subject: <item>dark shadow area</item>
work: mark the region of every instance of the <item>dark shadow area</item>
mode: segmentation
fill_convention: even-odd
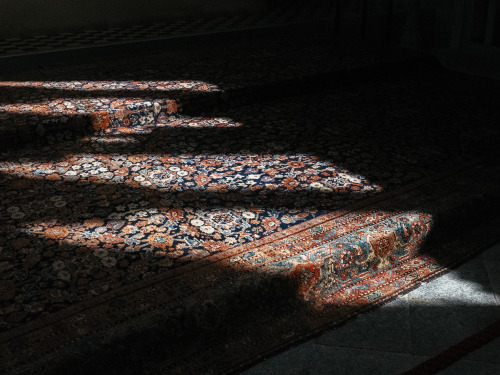
[[[43,101],[55,99],[63,99],[67,100],[72,99],[101,98],[126,98],[169,99],[178,99],[187,92],[195,97],[196,93],[191,93],[189,89],[181,90],[143,89],[145,90],[135,89],[126,90],[128,89],[90,90],[77,90],[53,88],[33,87],[18,87],[6,86],[2,88],[2,105],[10,103],[26,103],[29,99],[29,103],[35,104]],[[203,95],[210,95],[209,91]],[[164,97],[168,94],[168,98]]]
[[[284,212],[298,209],[325,212],[344,206],[376,193],[376,188],[367,192],[359,191],[364,187],[364,183],[353,183],[337,187],[337,191],[325,193],[313,188],[303,189],[299,188],[291,189],[281,185],[274,190],[262,188],[240,188],[236,190],[221,187],[220,191],[212,190],[202,187],[175,191],[171,188],[130,186],[130,181],[116,182],[112,181],[95,183],[91,181],[74,182],[62,179],[56,181],[5,175],[0,175],[0,185],[5,192],[10,188],[18,187],[22,192],[10,202],[21,208],[27,218],[15,220],[10,224],[6,213],[1,223],[5,225],[17,225],[55,220],[62,225],[69,225],[92,218],[112,220],[108,218],[111,214],[119,212],[126,214],[123,210],[117,210],[118,206],[125,206],[129,203],[137,203],[137,210],[145,210],[152,208],[165,210],[188,207],[194,210],[200,210],[218,207],[230,209],[237,207],[259,210],[279,210]],[[62,193],[65,197],[66,204],[62,207],[53,207],[49,198]],[[9,198],[13,191],[9,189]]]
[[[303,317],[317,316],[317,312],[297,296],[297,282],[286,277],[263,275],[232,269],[223,269],[212,264],[210,259],[196,261],[196,267],[186,267],[185,274],[190,273],[197,276],[185,280],[186,285],[181,296],[174,292],[169,300],[163,300],[164,294],[155,296],[165,304],[150,311],[144,311],[133,319],[148,322],[143,327],[103,344],[99,333],[89,331],[85,338],[74,345],[67,343],[56,350],[62,361],[37,365],[37,370],[52,374],[61,374],[69,372],[75,374],[144,374],[165,362],[177,365],[183,360],[189,361],[189,353],[198,353],[205,358],[214,347],[243,338],[248,329],[248,324],[257,318],[260,323],[252,329],[270,333],[273,329],[271,322],[292,309],[295,313],[301,312]],[[104,303],[104,320],[120,319],[124,312],[134,313],[129,296],[125,295]],[[38,245],[44,249],[44,253],[68,251],[68,247],[62,246],[51,240],[37,240]],[[244,348],[225,348],[230,357],[224,365],[230,365],[244,355]],[[122,274],[125,283],[137,282],[144,276],[139,273],[135,275],[126,269],[118,269],[116,273]],[[80,279],[72,280],[66,287],[69,292],[93,284],[83,285],[78,283],[86,276],[80,274]],[[78,253],[81,258],[88,258],[96,249],[79,246]],[[61,284],[56,275],[45,274],[42,283]],[[61,304],[54,304],[55,311],[46,311],[45,318],[67,306],[68,301],[61,300]],[[24,285],[28,288],[32,287],[31,294],[35,298],[42,292],[25,278]],[[151,270],[158,272],[166,271],[160,261],[151,265]],[[208,277],[214,282],[225,286],[224,290],[202,280]],[[29,372],[35,370],[30,363],[24,363],[22,367]],[[167,280],[164,287],[167,291],[172,287]],[[174,300],[190,294],[187,300]],[[16,278],[30,277],[18,273]],[[292,325],[296,330],[298,321]],[[190,364],[183,371],[189,371]],[[176,284],[175,278],[170,284]],[[209,368],[214,365],[207,362]],[[308,330],[304,327],[300,331]]]
[[[92,118],[91,114],[71,114],[49,115],[28,113],[24,114],[8,113],[0,113],[0,132],[1,136],[0,141],[1,153],[3,154],[29,146],[36,149],[41,149],[48,147],[56,141],[81,139],[83,136],[95,134],[95,130],[92,125]]]
[[[205,66],[199,73],[195,70],[187,74],[177,74],[168,71],[160,72],[158,68],[152,72],[153,67],[141,66],[135,75],[130,76],[130,71],[123,72],[117,71],[102,73],[89,72],[78,79],[73,77],[66,85],[71,86],[72,81],[76,82],[75,86],[80,86],[82,81],[89,82],[94,86],[100,84],[115,83],[138,87],[142,81],[145,86],[153,86],[153,88],[136,89],[132,88],[115,89],[74,88],[2,85],[1,104],[29,102],[35,104],[41,101],[56,99],[103,98],[122,98],[175,99],[194,97],[202,96],[219,95],[218,86],[226,92],[237,94],[248,100],[247,95],[252,93],[264,98],[271,97],[269,90],[273,90],[273,96],[282,98],[287,96],[327,90],[337,87],[369,81],[383,81],[388,78],[403,77],[409,73],[422,72],[430,70],[439,71],[439,64],[436,59],[428,56],[410,56],[406,59],[382,61],[367,65],[361,63],[345,69],[334,66],[317,69],[316,64],[311,66],[312,72],[302,71],[302,61],[297,67],[279,66],[271,69],[283,68],[288,75],[276,76],[279,81],[274,83],[265,71],[257,73],[262,76],[262,82],[251,82],[245,75],[253,73],[252,69],[261,68],[272,65],[274,61],[262,61],[256,58],[255,65],[235,66],[233,71],[228,72],[228,76],[215,81],[210,71],[204,72]],[[30,73],[14,78],[5,76],[1,79],[7,81],[11,79],[15,82],[30,82]],[[68,77],[61,76],[43,78],[44,83],[48,85],[52,82],[68,82]],[[183,82],[192,84],[194,88],[169,89],[167,84],[177,85]],[[199,89],[199,86],[215,85],[213,92],[206,88]],[[154,88],[154,86],[163,86],[163,88]],[[230,82],[234,80],[242,82]]]

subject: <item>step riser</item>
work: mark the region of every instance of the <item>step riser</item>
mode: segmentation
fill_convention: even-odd
[[[97,133],[113,133],[125,130],[141,127],[155,126],[161,116],[175,115],[181,110],[180,105],[174,100],[165,100],[140,104],[132,109],[103,109],[96,111],[89,109],[82,110],[83,114],[56,114],[50,115],[5,112],[0,112],[0,127],[2,134],[0,145],[4,150],[13,147],[18,147],[29,143],[50,144],[60,140],[76,138]]]
[[[73,113],[66,114],[55,111],[49,107],[44,114],[35,114],[20,119],[19,116],[25,116],[25,109],[20,110],[15,106],[0,106],[0,129],[2,133],[1,146],[5,148],[36,142],[44,144],[57,140],[78,137],[94,133],[129,133],[136,129],[153,126],[164,117],[181,113],[188,115],[204,114],[209,116],[216,112],[239,105],[255,102],[264,102],[289,96],[320,92],[336,87],[382,79],[387,76],[392,76],[437,66],[433,58],[413,58],[402,61],[376,64],[352,69],[343,69],[316,73],[312,75],[263,83],[257,83],[245,87],[239,86],[220,91],[216,88],[208,87],[208,92],[194,92],[176,99],[147,100],[132,106],[122,105],[115,108],[107,107],[105,102],[98,102],[94,106],[87,102],[75,101]]]
[[[212,268],[208,265],[197,270],[201,275],[210,273],[211,275],[193,279],[194,285],[185,288],[197,291],[181,304],[173,304],[167,308],[157,308],[147,313],[148,319],[143,315],[132,320],[120,327],[119,337],[110,343],[97,347],[79,345],[71,348],[87,355],[87,359],[75,358],[71,366],[78,364],[90,371],[95,368],[94,364],[105,363],[106,359],[127,352],[131,357],[126,359],[133,365],[135,356],[142,358],[150,353],[152,348],[156,348],[155,353],[164,360],[166,369],[176,364],[176,358],[183,355],[192,345],[203,345],[204,340],[209,341],[211,337],[240,334],[244,337],[250,321],[256,316],[271,317],[274,328],[279,327],[282,315],[286,315],[291,311],[298,311],[304,316],[313,316],[322,314],[307,297],[312,297],[302,287],[304,280],[308,281],[313,270],[308,266],[290,273],[247,272],[221,268]],[[368,252],[363,256],[374,265],[381,264],[377,260],[377,243],[384,242],[392,244],[387,249],[388,253],[407,251],[408,248],[421,249],[421,244],[430,233],[438,228],[436,220],[428,220],[424,225],[420,225],[422,217],[412,212],[399,213],[400,218],[407,217],[409,221],[384,233],[383,236],[368,237],[363,245]],[[339,316],[350,316],[361,307],[365,300],[378,299],[380,295],[375,293],[364,296],[365,291],[360,283],[359,298],[356,306],[342,305],[342,297],[328,301],[336,306]],[[323,273],[322,283],[333,285],[339,278],[339,271]],[[302,326],[299,320],[291,334],[299,337],[301,331],[307,332],[307,326]],[[86,338],[88,342],[106,342],[98,332]],[[457,206],[445,208],[446,204],[437,203],[436,209],[454,213]],[[423,231],[414,231],[404,240],[403,231],[419,227]],[[56,373],[66,373],[70,367],[64,366],[55,369],[51,368]],[[137,332],[136,326],[147,320],[150,324]],[[212,282],[211,286],[204,282],[204,277],[209,277]],[[418,252],[410,252],[406,258],[417,256]],[[111,305],[109,313],[114,311]],[[430,215],[423,215],[428,219]]]
[[[341,303],[342,290],[350,286],[357,281],[361,281],[372,273],[392,267],[399,263],[403,263],[418,255],[422,245],[432,229],[433,219],[430,214],[407,212],[378,223],[374,226],[366,228],[366,233],[358,236],[356,232],[322,246],[314,251],[319,253],[324,252],[331,253],[332,255],[307,264],[297,264],[291,275],[298,285],[298,294],[306,301],[313,303],[322,297],[322,291],[326,294],[333,293],[337,294],[338,300],[332,299],[329,303]]]

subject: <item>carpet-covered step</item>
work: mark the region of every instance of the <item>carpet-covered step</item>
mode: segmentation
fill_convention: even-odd
[[[470,255],[471,249],[463,246],[458,238],[472,229],[482,235],[475,222],[471,228],[464,228],[450,244],[434,243],[430,250],[424,246],[425,240],[434,228],[434,212],[448,209],[451,201],[459,205],[467,185],[477,181],[476,187],[493,185],[482,169],[472,167],[441,176],[334,211],[246,244],[221,251],[166,271],[168,277],[153,276],[141,284],[140,291],[130,288],[126,296],[113,292],[94,307],[84,302],[74,316],[65,316],[61,327],[61,314],[54,314],[47,327],[36,329],[29,343],[14,336],[7,341],[9,350],[16,350],[17,356],[2,364],[14,374],[27,373],[36,367],[52,373],[63,373],[70,368],[78,368],[81,374],[90,374],[98,369],[144,371],[162,368],[165,373],[198,373],[210,369],[226,370],[242,365],[249,352],[256,356],[279,347],[282,340],[298,340],[316,330],[350,318],[377,304],[382,303]],[[103,257],[98,260],[112,267],[109,246],[95,249]],[[32,351],[41,339],[44,344],[44,355],[30,361]],[[65,269],[64,261],[56,264],[54,271],[64,278],[71,269]],[[206,353],[200,360],[189,360],[189,348]],[[230,362],[215,354],[223,348],[233,354]],[[100,320],[89,325],[86,319],[97,314]],[[56,339],[49,339],[46,329],[50,329]],[[108,327],[105,332],[94,328],[102,325]],[[61,229],[57,229],[52,235],[62,235]],[[270,336],[262,343],[264,331]],[[491,234],[480,241],[491,241]],[[66,251],[71,238],[67,236]],[[56,349],[59,360],[53,358]]]
[[[414,69],[425,61],[426,66],[435,64],[424,56],[392,47],[378,48],[359,42],[350,42],[331,37],[331,30],[323,27],[316,33],[307,30],[303,33],[282,33],[272,37],[242,38],[236,43],[226,44],[213,42],[187,47],[179,46],[171,51],[150,53],[137,57],[128,55],[88,62],[43,67],[41,71],[2,73],[1,92],[2,138],[6,144],[13,140],[22,143],[23,138],[39,138],[41,133],[58,133],[59,129],[79,129],[81,122],[93,124],[93,128],[102,128],[108,121],[112,128],[153,122],[158,109],[154,104],[158,103],[170,113],[175,112],[175,107],[182,108],[184,113],[190,115],[204,114],[250,101],[265,102],[271,99],[310,92],[317,92],[347,83],[376,79]]]
[[[161,114],[174,115],[180,111],[179,94],[211,91],[216,89],[205,84],[191,81],[160,82],[148,81],[121,82],[97,81],[88,82],[70,81],[51,82],[47,81],[2,81],[0,85],[0,130],[2,134],[1,143],[3,147],[37,141],[52,143],[56,140],[100,132],[103,133],[140,126],[154,125]]]

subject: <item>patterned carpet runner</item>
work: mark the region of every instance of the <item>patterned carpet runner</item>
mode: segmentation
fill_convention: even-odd
[[[107,374],[167,373],[221,373],[234,371],[271,352],[351,318],[439,274],[498,238],[498,222],[497,107],[491,104],[498,87],[437,70],[425,73],[410,72],[350,86],[322,87],[320,92],[274,98],[263,93],[272,86],[276,94],[310,58],[297,60],[277,78],[270,73],[283,66],[286,56],[276,54],[262,62],[266,47],[259,55],[223,78],[207,74],[217,56],[199,61],[197,74],[185,73],[187,52],[169,62],[172,70],[148,70],[166,56],[159,54],[142,68],[139,80],[124,79],[138,61],[95,63],[108,69],[95,73],[93,64],[43,72],[52,79],[40,80],[13,78],[1,82],[0,111],[3,151],[0,158],[0,371],[11,374],[44,373]],[[268,64],[270,60],[278,63],[263,73],[255,63]],[[312,71],[323,71],[318,61]],[[241,84],[231,89],[231,79]],[[470,104],[484,97],[479,106]],[[247,104],[236,101],[240,94]]]
[[[101,59],[74,66],[48,65],[37,71],[7,74],[0,82],[0,145],[3,149],[36,141],[55,142],[62,139],[91,134],[97,130],[111,132],[161,123],[158,117],[182,112],[191,116],[206,112],[213,118],[213,111],[223,109],[250,101],[261,101],[293,94],[316,92],[351,81],[376,78],[384,74],[394,74],[394,68],[401,70],[413,69],[419,55],[395,48],[378,47],[333,39],[326,28],[320,26],[315,35],[296,32],[284,37],[242,39],[226,46],[212,41],[175,49],[175,53],[165,52],[150,53],[146,58],[127,54],[119,61],[115,58]]]

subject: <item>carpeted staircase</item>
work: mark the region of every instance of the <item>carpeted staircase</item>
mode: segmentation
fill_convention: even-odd
[[[7,136],[2,139],[3,146],[34,141],[44,137],[88,134],[96,130],[112,132],[129,127],[141,127],[158,124],[158,116],[175,114],[181,108],[188,114],[211,112],[253,100],[261,101],[293,94],[316,92],[347,83],[376,79],[429,65],[436,64],[431,58],[417,53],[390,47],[372,46],[365,42],[355,42],[332,38],[329,24],[315,28],[306,27],[303,32],[281,32],[275,38],[241,39],[228,45],[215,42],[199,44],[193,43],[193,48],[176,48],[174,54],[149,53],[146,63],[142,56],[123,56],[125,63],[114,63],[115,57],[101,62],[88,63],[81,67],[48,70],[30,72],[37,80],[6,80],[1,83],[3,100],[0,127]],[[139,72],[140,80],[135,80],[136,74],[131,72]],[[109,81],[110,75],[116,79]],[[18,126],[11,126],[14,121]],[[82,75],[87,78],[79,80]]]
[[[444,71],[432,58],[404,50],[333,38],[326,26],[268,36],[252,37],[222,44],[216,40],[139,55],[88,61],[70,65],[55,64],[32,71],[14,71],[1,77],[0,88],[0,330],[1,372],[12,374],[37,373],[115,374],[160,373],[217,373],[234,372],[268,354],[356,316],[440,274],[499,238],[499,183],[497,83]]]

